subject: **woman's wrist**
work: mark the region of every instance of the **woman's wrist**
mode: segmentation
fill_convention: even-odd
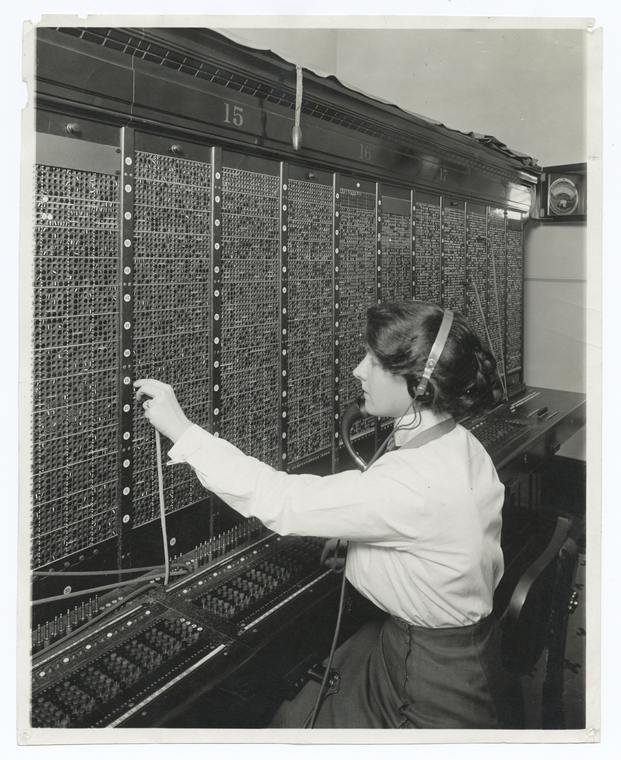
[[[166,436],[175,444],[189,428],[193,426],[192,422],[186,418],[179,421],[166,432]]]

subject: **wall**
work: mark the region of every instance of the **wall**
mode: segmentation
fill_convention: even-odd
[[[537,159],[540,166],[587,161],[585,105],[587,51],[587,32],[572,30],[515,29],[511,30],[451,29],[345,29],[333,30],[240,29],[236,32],[292,61],[334,73],[342,82],[458,130],[493,135],[508,146]],[[586,391],[585,353],[586,337],[586,225],[569,223],[549,225],[530,222],[525,238],[525,377],[527,384],[580,392]],[[586,459],[586,439],[583,430],[562,449],[562,455]]]

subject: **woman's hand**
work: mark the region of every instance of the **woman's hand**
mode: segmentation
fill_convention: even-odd
[[[145,411],[145,416],[158,431],[175,443],[192,424],[185,415],[176,398],[173,388],[169,385],[153,379],[141,379],[134,382],[134,386],[137,390],[136,399],[143,402],[142,406]]]

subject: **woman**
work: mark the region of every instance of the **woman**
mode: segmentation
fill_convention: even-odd
[[[397,446],[376,460],[365,472],[349,471],[324,477],[279,473],[189,422],[170,387],[152,379],[135,382],[147,419],[175,444],[169,453],[173,462],[189,462],[204,485],[246,517],[255,516],[268,528],[282,535],[309,535],[349,541],[346,571],[349,582],[388,615],[380,630],[365,627],[336,653],[335,666],[342,676],[340,695],[326,698],[315,724],[319,727],[488,728],[511,726],[511,714],[506,712],[512,688],[499,662],[499,638],[492,612],[492,596],[504,570],[500,537],[504,489],[484,447],[464,428],[453,423],[453,418],[494,403],[497,381],[495,361],[463,317],[424,302],[401,302],[370,307],[367,314],[366,355],[353,373],[362,385],[367,413],[395,419],[391,442]],[[276,725],[288,726],[286,708]]]

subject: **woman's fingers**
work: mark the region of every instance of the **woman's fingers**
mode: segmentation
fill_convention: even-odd
[[[175,442],[180,436],[191,424],[180,406],[173,389],[170,385],[151,378],[145,378],[134,381],[134,387],[136,391],[136,399],[142,403],[144,414],[151,424],[163,434]]]
[[[156,396],[164,394],[168,392],[174,392],[171,386],[155,379],[147,378],[136,380],[133,384],[136,389],[136,397],[139,401],[141,399],[146,395],[155,398]]]

